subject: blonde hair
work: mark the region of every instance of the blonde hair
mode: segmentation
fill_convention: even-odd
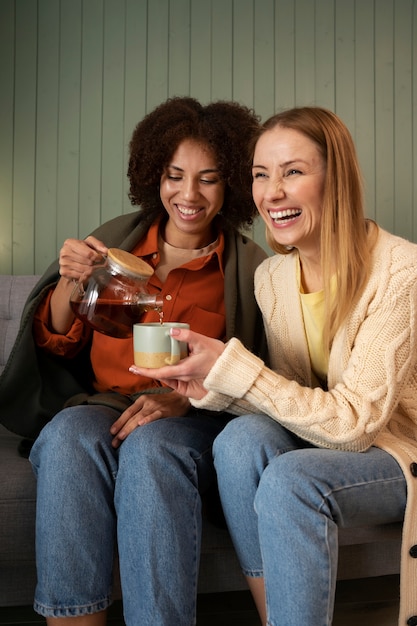
[[[316,144],[325,161],[326,169],[322,211],[321,232],[321,259],[326,315],[324,334],[326,349],[330,349],[331,342],[353,305],[359,298],[367,282],[370,270],[371,251],[377,235],[377,227],[373,222],[365,219],[363,198],[362,179],[355,148],[352,138],[345,124],[331,111],[318,107],[300,107],[278,113],[267,120],[262,126],[258,137],[277,126],[293,129],[303,134]],[[272,250],[281,254],[290,254],[291,250],[276,243],[267,229],[267,241]],[[337,299],[331,298],[330,281],[336,270]]]

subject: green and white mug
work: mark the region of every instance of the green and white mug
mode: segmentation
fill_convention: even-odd
[[[188,347],[186,343],[179,341],[170,335],[170,329],[174,328],[189,329],[189,324],[176,322],[169,322],[161,323],[158,322],[154,323],[138,323],[133,325],[134,359],[135,366],[146,368],[157,368],[178,363],[181,359],[186,357],[188,353]]]

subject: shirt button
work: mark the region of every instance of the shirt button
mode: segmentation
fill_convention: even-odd
[[[415,545],[411,547],[409,551],[410,556],[414,558],[417,558],[417,545]]]
[[[153,253],[152,258],[155,259],[157,258],[157,253]]]
[[[408,626],[417,626],[417,616],[413,616],[409,618],[406,623],[407,625]]]
[[[414,462],[410,464],[410,470],[413,477],[417,477],[417,462]]]
[[[169,294],[165,296],[166,300],[170,301],[172,300],[172,296]]]

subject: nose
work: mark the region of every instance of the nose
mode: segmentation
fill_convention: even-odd
[[[284,184],[282,176],[275,178],[271,178],[269,179],[266,191],[266,197],[270,200],[279,199],[285,196]]]
[[[185,178],[183,182],[182,191],[184,198],[185,199],[189,200],[194,198],[198,196],[199,191],[198,190],[198,183],[195,179],[190,177],[191,178]]]

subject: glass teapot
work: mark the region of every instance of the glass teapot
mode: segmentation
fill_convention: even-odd
[[[70,297],[70,305],[74,314],[86,324],[98,332],[118,338],[127,338],[132,336],[134,324],[138,322],[143,312],[153,309],[161,314],[163,301],[159,294],[150,294],[147,290],[146,285],[154,270],[147,263],[130,253],[116,248],[109,248],[107,256],[103,258],[103,262],[96,265],[86,285],[81,282],[77,282]]]

